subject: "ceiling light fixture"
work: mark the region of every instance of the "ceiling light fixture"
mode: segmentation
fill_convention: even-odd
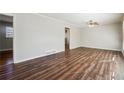
[[[97,22],[90,20],[88,23],[88,27],[91,28],[95,27],[99,25]]]

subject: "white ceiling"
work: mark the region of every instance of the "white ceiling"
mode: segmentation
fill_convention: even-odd
[[[122,21],[122,18],[124,14],[122,13],[41,13],[41,14],[46,16],[55,18],[61,20],[63,20],[76,25],[82,28],[83,27],[87,27],[87,22],[90,20],[96,21],[97,22],[101,25],[111,24],[118,23]]]

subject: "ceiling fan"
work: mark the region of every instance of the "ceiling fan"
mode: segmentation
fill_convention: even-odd
[[[99,25],[98,22],[92,21],[94,20],[89,20],[88,25],[89,28],[91,28],[95,27]]]

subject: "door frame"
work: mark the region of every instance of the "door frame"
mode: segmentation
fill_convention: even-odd
[[[65,45],[64,43],[65,47],[65,52],[69,52],[70,50],[70,28],[66,27],[65,28]]]

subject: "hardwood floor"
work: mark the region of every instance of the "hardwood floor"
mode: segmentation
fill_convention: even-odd
[[[121,52],[116,51],[104,50],[97,49],[83,48],[76,48],[78,49],[74,49],[69,52],[68,55],[65,55],[64,52],[56,54],[42,58],[39,58],[32,60],[16,64],[12,64],[3,66],[0,66],[0,79],[6,80],[5,79],[24,80],[107,80],[118,79],[116,80],[124,79],[124,58],[121,53]]]
[[[0,52],[0,66],[3,65],[7,65],[13,63],[13,55],[12,51],[7,51],[3,52]]]

